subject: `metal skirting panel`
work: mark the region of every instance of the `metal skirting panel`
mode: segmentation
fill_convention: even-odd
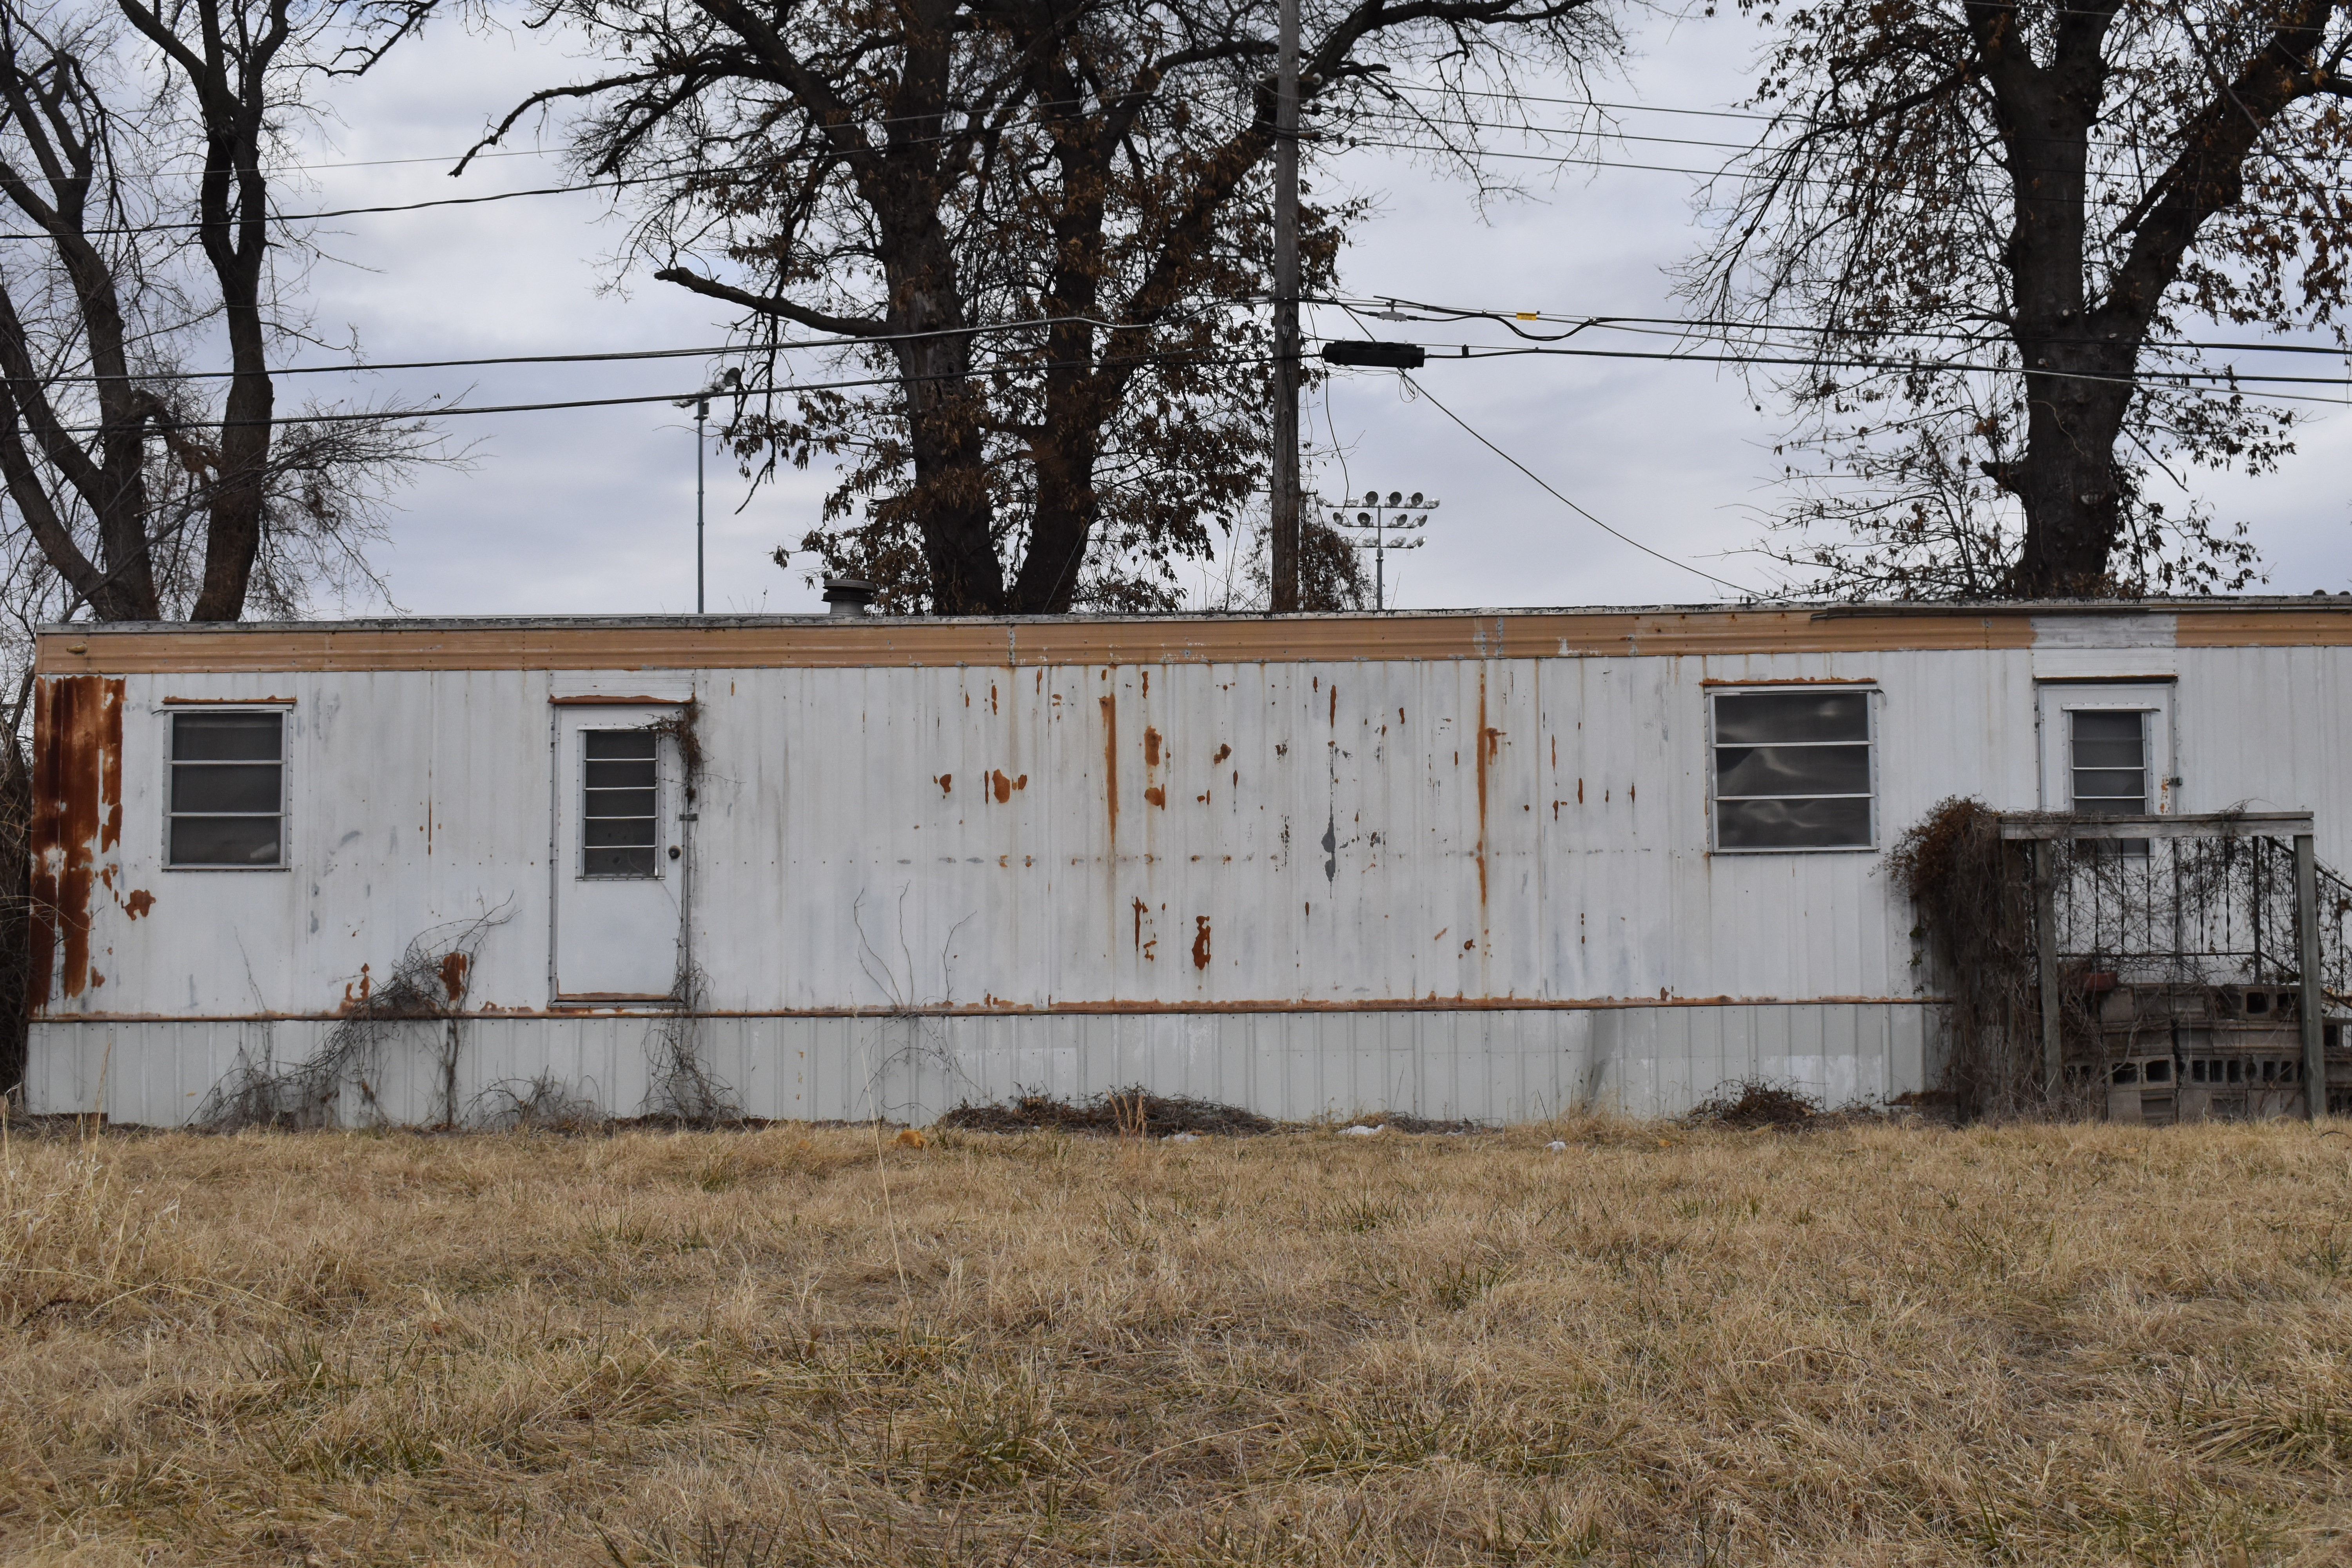
[[[1827,1103],[1874,1102],[1927,1085],[1928,1007],[1900,1002],[1573,1009],[1210,1014],[1089,1014],[883,1017],[706,1017],[684,1024],[698,1058],[747,1115],[772,1119],[929,1121],[959,1103],[995,1101],[1026,1090],[1079,1099],[1128,1085],[1232,1104],[1287,1120],[1385,1110],[1491,1122],[1521,1121],[1582,1108],[1643,1117],[1677,1115],[1720,1086],[1753,1078],[1787,1083]],[[488,1122],[535,1082],[549,1083],[613,1116],[648,1111],[667,1018],[604,1016],[576,1018],[472,1018],[459,1024],[452,1072],[444,1023],[402,1024],[355,1059],[340,1085],[335,1116],[345,1124]],[[283,1070],[311,1058],[334,1026],[322,1022],[42,1022],[31,1025],[27,1101],[35,1113],[102,1112],[116,1122],[173,1126],[199,1120],[242,1072]]]

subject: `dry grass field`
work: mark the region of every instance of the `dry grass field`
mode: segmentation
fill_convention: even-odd
[[[0,1552],[39,1563],[2311,1563],[2352,1561],[2352,1137],[2292,1124],[2143,1131],[2100,1127],[1731,1132],[1582,1122],[1470,1136],[1289,1134],[1186,1143],[944,1132],[919,1151],[854,1131],[605,1135],[16,1136],[0,1160]]]

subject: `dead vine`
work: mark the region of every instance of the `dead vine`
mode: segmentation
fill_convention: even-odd
[[[642,1113],[648,1119],[685,1125],[707,1126],[740,1121],[742,1113],[734,1089],[710,1070],[703,1051],[708,984],[694,953],[694,831],[707,759],[698,733],[699,702],[690,698],[668,715],[646,726],[657,736],[667,737],[676,748],[683,785],[680,821],[688,828],[683,841],[688,850],[681,866],[680,934],[669,1008],[656,1017],[646,1040],[650,1084]]]
[[[704,1058],[702,1040],[708,979],[692,961],[689,948],[681,942],[679,968],[673,985],[673,1007],[657,1016],[648,1035],[649,1087],[643,1114],[649,1119],[686,1125],[709,1126],[740,1121],[742,1113],[733,1087],[716,1075]]]
[[[1942,1009],[1946,1043],[1946,1082],[1962,1119],[2011,1116],[2043,1108],[2038,1068],[2038,1011],[2030,879],[2021,847],[2002,841],[1998,815],[1977,800],[1951,796],[1903,834],[1886,858],[1886,872],[1915,907],[1934,984],[1946,998]]]
[[[207,1095],[196,1122],[221,1131],[248,1127],[304,1128],[331,1125],[345,1086],[355,1085],[373,1113],[383,1116],[372,1077],[380,1078],[383,1049],[397,1037],[433,1042],[444,1125],[457,1125],[457,1085],[464,1016],[479,946],[489,931],[512,917],[510,901],[484,915],[432,928],[413,939],[389,977],[378,982],[362,968],[358,994],[318,1051],[300,1062],[280,1068],[266,1053],[258,1062],[241,1051],[237,1064]]]
[[[950,926],[938,955],[942,986],[936,997],[924,999],[907,931],[906,906],[912,884],[902,885],[896,904],[898,962],[887,957],[866,930],[863,916],[866,896],[862,890],[852,902],[852,921],[860,942],[860,968],[885,1000],[874,1025],[879,1048],[868,1058],[866,1097],[877,1121],[912,1114],[917,1102],[887,1102],[884,1098],[890,1075],[903,1071],[915,1083],[926,1068],[961,1086],[968,1098],[986,1091],[966,1073],[935,1010],[953,1003],[955,938],[975,916],[967,914]]]
[[[601,1131],[609,1121],[596,1101],[553,1075],[544,1072],[529,1080],[504,1080],[488,1086],[469,1108],[468,1124],[487,1131],[552,1132],[572,1135]]]

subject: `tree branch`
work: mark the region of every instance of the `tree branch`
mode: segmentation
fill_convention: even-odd
[[[816,310],[781,297],[755,295],[679,267],[658,269],[653,277],[701,295],[730,303],[761,315],[783,319],[815,330],[852,338],[876,338],[888,334],[888,322],[877,319],[837,316]]]

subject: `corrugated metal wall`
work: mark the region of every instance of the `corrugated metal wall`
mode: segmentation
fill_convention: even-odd
[[[782,1119],[929,1121],[957,1104],[991,1102],[1030,1089],[1077,1098],[1139,1084],[1298,1120],[1391,1109],[1436,1118],[1521,1121],[1581,1107],[1644,1116],[1677,1113],[1718,1085],[1756,1078],[1792,1083],[1832,1104],[1877,1100],[1926,1082],[1927,1008],[1916,1005],[1799,1005],[1542,1010],[702,1019],[693,1036],[701,1058],[748,1115]],[[542,1075],[618,1116],[646,1109],[658,1025],[645,1016],[569,1020],[481,1018],[461,1025],[454,1108],[442,1079],[442,1025],[401,1025],[345,1087],[336,1113],[349,1124],[489,1120]],[[306,1060],[332,1026],[319,1021],[37,1024],[31,1099],[42,1109],[100,1110],[121,1121],[172,1125],[196,1116],[214,1087],[245,1066],[266,1069]]]

